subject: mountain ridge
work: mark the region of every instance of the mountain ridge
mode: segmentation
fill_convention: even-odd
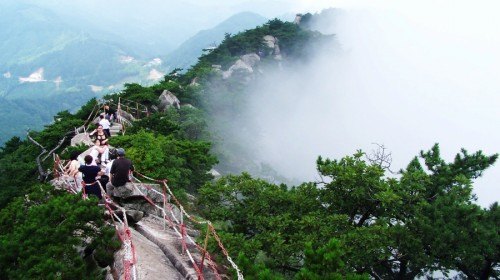
[[[203,54],[203,49],[209,47],[214,47],[223,40],[226,33],[242,32],[247,29],[253,28],[266,22],[266,18],[256,13],[248,12],[240,12],[228,18],[212,28],[199,31],[199,32],[185,41],[176,49],[167,55],[166,58],[166,62],[174,68],[181,68],[186,69],[196,63],[197,59]]]

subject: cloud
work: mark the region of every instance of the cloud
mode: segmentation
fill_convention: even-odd
[[[47,81],[44,78],[44,68],[39,68],[39,69],[32,73],[27,77],[19,77],[19,82],[22,83],[26,83],[24,82],[30,83],[34,83]]]
[[[459,7],[452,8],[436,6],[437,10],[420,8],[418,17],[407,10],[387,9],[350,10],[339,15],[334,26],[321,27],[336,33],[343,50],[320,52],[312,62],[299,68],[269,73],[253,94],[247,109],[251,118],[250,125],[255,128],[255,142],[260,160],[269,164],[285,175],[306,180],[315,180],[315,159],[319,155],[337,158],[353,153],[360,148],[368,152],[375,147],[371,143],[383,144],[393,153],[393,169],[403,168],[421,149],[428,149],[435,143],[439,143],[444,157],[449,161],[463,147],[470,151],[482,150],[488,154],[500,152],[500,141],[498,104],[500,104],[500,81],[495,77],[500,70],[499,33],[493,26],[499,26],[493,12],[480,12],[488,7],[469,8]],[[478,179],[475,188],[480,204],[485,206],[500,199],[500,193],[496,183],[500,180],[500,168],[498,163]]]

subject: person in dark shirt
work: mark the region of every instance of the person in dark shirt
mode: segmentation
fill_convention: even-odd
[[[101,191],[97,181],[96,177],[102,174],[100,167],[95,165],[91,165],[93,161],[92,156],[88,155],[84,157],[85,165],[80,166],[78,170],[82,172],[85,191],[87,195],[94,195],[100,199],[102,199]]]
[[[134,170],[132,163],[129,159],[125,158],[125,151],[121,148],[116,149],[117,159],[114,160],[110,170],[110,182],[107,183],[106,187],[106,191],[108,194],[112,194],[115,187],[120,187],[125,185],[129,180],[130,173]]]
[[[115,110],[108,105],[105,105],[104,108],[104,110],[106,118],[107,119],[111,122],[117,121],[116,120],[116,110]]]

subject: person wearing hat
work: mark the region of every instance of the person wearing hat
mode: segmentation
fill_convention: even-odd
[[[129,181],[129,177],[134,168],[131,161],[125,157],[125,150],[119,147],[116,151],[117,158],[113,162],[110,169],[109,181],[106,185],[106,192],[109,194],[113,194],[114,188],[120,187],[125,185]]]

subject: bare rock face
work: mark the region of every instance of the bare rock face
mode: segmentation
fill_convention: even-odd
[[[195,109],[196,107],[190,104],[184,104],[180,107],[183,107],[191,109]]]
[[[301,23],[303,15],[299,13],[300,14],[296,14],[296,16],[294,20],[294,24],[298,24],[297,25]]]
[[[162,190],[158,184],[130,183],[114,189],[111,195],[114,197],[119,198],[121,206],[128,210],[126,211],[132,210],[139,211],[145,215],[151,215],[162,216],[161,210],[151,204],[150,201],[163,208],[164,202]],[[181,213],[178,207],[166,201],[167,212],[173,213],[176,218],[180,219]],[[151,201],[146,200],[143,196],[143,194],[147,196]]]
[[[193,78],[193,79],[190,84],[190,86],[199,86],[198,79],[198,77],[197,77]]]
[[[239,71],[249,73],[253,73],[254,71],[253,67],[260,61],[260,57],[256,54],[254,53],[250,53],[252,54],[248,54],[244,55],[239,59],[226,71],[222,72],[223,79],[226,79],[232,76],[235,72]]]
[[[67,188],[67,181],[62,177],[58,177],[60,178],[56,178],[50,181],[50,183],[55,189],[62,190],[66,190]]]
[[[259,61],[260,63],[260,58],[257,54],[253,53],[252,53],[241,56],[241,59],[245,64],[251,66],[249,67],[254,67]]]
[[[87,133],[80,133],[76,135],[71,139],[71,146],[76,146],[82,144],[89,146],[93,145],[92,139],[90,137]]]
[[[160,103],[158,107],[161,111],[165,111],[167,109],[171,107],[178,109],[180,108],[180,102],[178,98],[171,92],[165,89],[159,97]]]
[[[137,279],[145,279],[152,280],[169,279],[176,280],[185,279],[179,272],[158,246],[139,233],[135,229],[131,229],[131,236],[135,249],[136,258],[138,261],[135,266],[136,266]],[[123,248],[115,253],[115,261],[110,271],[106,276],[106,279],[123,279],[124,273],[123,260],[125,253]]]
[[[136,230],[160,248],[171,263],[182,277],[184,279],[194,280],[199,279],[186,253],[182,253],[182,248],[179,243],[179,237],[168,225],[165,230],[162,225],[157,223],[150,218],[145,218],[136,225]],[[201,256],[193,244],[186,239],[187,247],[190,249],[192,256],[197,263],[201,262]],[[203,279],[211,280],[216,278],[211,269],[207,266],[207,262],[204,262]],[[188,235],[192,235],[189,232],[188,230]],[[175,278],[167,278],[170,279],[177,279]]]
[[[279,41],[276,37],[269,35],[267,35],[263,37],[264,44],[265,43],[268,47],[268,48],[272,49],[270,55],[273,55],[275,60],[281,60],[282,58],[282,57],[279,45],[278,43]]]
[[[215,169],[211,169],[209,172],[214,178],[216,180],[222,177],[222,175]]]
[[[277,38],[273,37],[275,36],[269,35],[265,35],[263,38],[264,42],[269,48],[274,49],[275,45],[276,43],[277,45]]]
[[[133,116],[133,115],[122,109],[118,109],[120,110],[117,110],[118,116],[120,122],[124,122],[129,125],[134,121],[137,119]]]
[[[143,194],[147,196],[152,199],[156,203],[163,203],[163,197],[158,193],[162,193],[161,187],[157,184],[133,183],[128,183],[123,186],[115,187],[111,195],[123,199],[136,198],[138,197],[142,198]],[[150,190],[149,188],[155,189],[157,191]]]
[[[131,224],[135,224],[141,220],[144,216],[144,212],[136,210],[127,209],[126,211],[125,209],[125,214],[126,214],[129,225]],[[119,210],[116,210],[115,213],[122,218],[123,218],[123,211]]]

